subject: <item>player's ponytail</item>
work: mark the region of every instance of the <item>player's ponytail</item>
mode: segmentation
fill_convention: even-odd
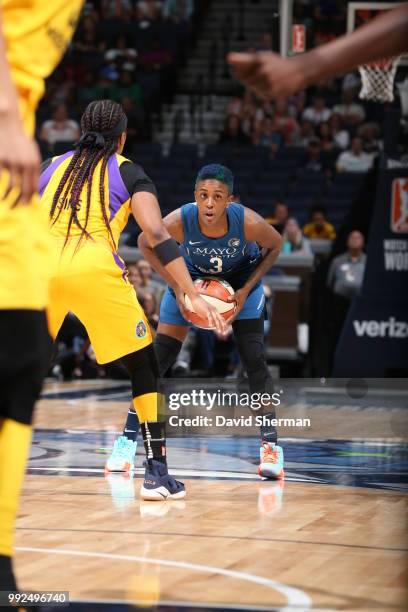
[[[87,107],[81,118],[82,135],[75,148],[74,154],[61,179],[53,198],[50,215],[53,224],[57,221],[64,207],[69,207],[70,215],[64,245],[64,247],[69,239],[72,223],[81,229],[81,233],[77,247],[85,236],[89,236],[87,226],[90,210],[93,175],[99,162],[102,162],[101,167],[99,185],[99,197],[102,215],[113,245],[116,246],[106,211],[104,181],[108,160],[116,151],[119,136],[127,129],[127,119],[121,105],[111,100],[92,101]],[[83,224],[79,221],[77,213],[80,205],[80,196],[85,185],[87,185],[87,197],[85,219]]]

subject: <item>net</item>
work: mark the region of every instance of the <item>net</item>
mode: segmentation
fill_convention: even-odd
[[[362,83],[362,88],[360,92],[360,98],[380,102],[391,102],[394,98],[394,81],[397,68],[400,57],[385,59],[367,64],[359,67]]]

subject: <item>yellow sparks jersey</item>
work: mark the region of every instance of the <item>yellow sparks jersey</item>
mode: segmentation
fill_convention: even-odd
[[[55,338],[66,314],[70,311],[77,315],[86,328],[99,363],[106,363],[147,346],[152,340],[150,329],[133,287],[128,281],[126,267],[116,251],[117,242],[131,212],[131,196],[138,192],[145,191],[156,194],[153,183],[140,167],[119,154],[112,154],[108,161],[104,178],[105,213],[116,244],[112,243],[101,206],[100,181],[102,162],[97,165],[92,179],[88,217],[86,228],[92,239],[86,239],[78,246],[81,229],[74,222],[71,226],[70,238],[63,249],[73,205],[69,194],[60,199],[56,213],[60,212],[58,219],[50,226],[54,245],[50,265],[52,270],[50,282],[50,296],[47,310],[50,332]],[[48,214],[51,209],[54,195],[73,156],[73,151],[44,162],[40,182],[41,205]],[[85,227],[88,190],[85,185],[75,206],[78,223]]]
[[[3,28],[7,53],[7,57],[11,70],[12,79],[18,91],[21,111],[26,131],[31,136],[34,132],[34,114],[38,103],[44,92],[44,81],[52,72],[59,62],[69,43],[74,32],[83,2],[82,0],[0,0],[0,6],[3,16]]]
[[[142,168],[119,154],[114,154],[109,158],[104,178],[105,215],[108,220],[115,243],[111,246],[115,250],[122,232],[128,220],[131,209],[131,197],[138,192],[145,191],[157,195],[154,185]],[[87,183],[84,187],[76,206],[77,219],[80,225],[72,223],[70,230],[70,237],[80,236],[82,231],[80,226],[84,227],[86,223],[86,230],[93,237],[106,238],[111,244],[111,239],[104,218],[100,195],[100,176],[103,162],[99,162],[94,172],[92,180],[90,204],[87,224],[86,222],[88,190]],[[71,151],[63,155],[44,162],[40,179],[40,189],[41,203],[47,211],[51,210],[53,199],[61,179],[73,156]],[[69,194],[64,194],[57,206],[53,218],[57,220],[51,225],[51,233],[57,237],[65,238],[72,210]]]
[[[2,26],[8,62],[10,66],[11,76],[18,93],[21,114],[27,135],[32,136],[34,132],[36,107],[44,91],[44,81],[52,72],[60,60],[72,36],[84,0],[0,0],[0,9],[2,16]],[[41,310],[47,305],[48,297],[50,243],[47,219],[40,206],[38,195],[34,196],[30,206],[22,206],[12,207],[16,195],[15,190],[6,198],[4,194],[8,181],[7,170],[0,173],[0,309],[28,309]]]

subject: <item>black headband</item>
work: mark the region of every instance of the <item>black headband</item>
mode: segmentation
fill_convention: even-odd
[[[124,113],[122,117],[119,121],[115,126],[108,131],[102,132],[98,132],[93,130],[85,131],[82,135],[80,139],[76,144],[76,146],[83,147],[87,147],[92,146],[98,148],[103,148],[105,145],[107,140],[111,140],[119,137],[122,133],[126,131],[127,127],[127,118]]]

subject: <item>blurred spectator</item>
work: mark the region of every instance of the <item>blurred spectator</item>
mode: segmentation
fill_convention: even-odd
[[[333,139],[337,147],[341,149],[346,149],[349,145],[350,141],[350,137],[348,132],[343,127],[342,119],[340,115],[334,112],[329,119],[329,126],[330,126]]]
[[[275,131],[273,121],[270,117],[266,117],[260,124],[259,130],[253,132],[252,140],[253,144],[261,146],[266,147],[273,153],[277,151],[281,145],[283,140],[281,133]]]
[[[160,18],[162,13],[163,6],[163,2],[158,0],[138,0],[136,8],[136,12],[138,20],[142,21],[146,20],[153,21]]]
[[[192,17],[194,10],[194,0],[165,0],[163,8],[163,16],[177,21],[188,21]]]
[[[55,342],[55,346],[58,350],[57,354],[53,355],[50,374],[60,379],[67,380],[71,380],[74,378],[94,378],[100,375],[100,369],[95,360],[88,336],[86,331],[79,319],[73,313],[68,313],[64,320]]]
[[[333,112],[339,114],[342,118],[343,121],[346,126],[353,126],[363,122],[365,118],[365,112],[364,107],[360,104],[354,102],[354,93],[352,89],[347,89],[342,92],[342,103],[334,106]]]
[[[320,140],[322,151],[328,154],[332,153],[337,148],[333,138],[332,131],[330,126],[328,122],[324,122],[320,124],[318,129],[318,133]]]
[[[289,213],[288,208],[286,204],[282,202],[277,202],[274,207],[272,217],[265,219],[271,225],[281,234],[283,234],[284,229],[287,219],[288,221]]]
[[[367,153],[371,154],[375,154],[379,152],[382,148],[382,142],[379,137],[380,133],[379,127],[377,123],[370,122],[364,124],[359,127],[357,132],[358,136],[362,139],[363,150]]]
[[[331,115],[331,111],[328,107],[327,109],[324,98],[320,97],[316,97],[312,106],[305,109],[302,116],[302,120],[310,121],[312,124],[317,125],[328,121]]]
[[[252,133],[256,123],[257,115],[258,113],[258,119],[262,120],[263,116],[262,110],[257,108],[251,93],[247,91],[244,97],[239,116],[242,131],[249,137]],[[259,115],[259,110],[261,114]]]
[[[282,236],[283,240],[282,253],[288,254],[293,253],[308,255],[312,254],[311,248],[308,239],[302,235],[301,229],[296,219],[290,217],[286,222],[283,234]]]
[[[330,167],[327,156],[325,157],[322,152],[322,148],[320,140],[317,138],[315,138],[310,141],[304,163],[304,170],[308,172],[312,172],[330,174]]]
[[[296,142],[297,146],[308,147],[311,141],[316,138],[315,130],[313,124],[308,121],[302,121],[300,127],[300,131],[297,136]]]
[[[119,70],[123,69],[131,71],[135,70],[136,67],[137,53],[136,49],[131,47],[126,36],[122,34],[117,37],[114,47],[107,50],[104,55],[104,59],[109,63],[113,63],[116,67]]]
[[[150,49],[145,50],[140,53],[140,64],[143,69],[148,72],[159,72],[165,68],[166,66],[170,65],[172,61],[172,57],[169,51],[161,47],[160,40],[157,39],[152,41],[150,45]]]
[[[356,95],[359,90],[361,86],[361,80],[358,74],[353,72],[349,73],[344,76],[342,82],[342,86],[341,86],[343,91],[349,89],[353,90],[353,95]]]
[[[315,207],[311,210],[310,221],[303,227],[303,233],[309,240],[317,240],[321,239],[328,240],[334,240],[336,237],[336,233],[333,225],[326,220],[326,212],[324,208],[320,207]]]
[[[132,11],[132,0],[101,0],[102,15],[104,19],[116,18],[120,18],[124,17],[124,14]]]
[[[142,285],[142,278],[139,270],[137,266],[138,265],[133,264],[128,266],[128,278],[129,282],[133,285],[137,295],[139,292],[139,290]]]
[[[74,39],[73,45],[74,51],[81,55],[79,61],[91,68],[95,67],[101,63],[100,53],[104,51],[106,44],[98,35],[94,19],[90,16],[86,16],[81,21]]]
[[[287,103],[279,99],[275,104],[273,123],[274,129],[282,134],[285,144],[292,144],[296,139],[296,137],[299,132],[299,125],[296,120],[289,115]]]
[[[138,289],[138,293],[143,299],[150,292],[155,298],[157,304],[159,304],[163,293],[165,288],[164,282],[159,282],[153,279],[152,276],[153,272],[151,266],[147,260],[143,259],[139,259],[136,265],[141,277],[141,283]]]
[[[362,146],[362,139],[355,137],[351,142],[351,149],[340,154],[337,160],[337,172],[355,172],[359,173],[366,172],[372,167],[373,161],[373,155],[364,152]]]
[[[130,97],[123,97],[120,101],[128,119],[127,135],[127,139],[129,142],[133,142],[137,139],[147,139],[149,136],[149,127],[148,122],[144,122],[144,113],[140,104],[137,108]]]
[[[106,90],[110,92],[112,84],[118,81],[120,74],[114,62],[110,62],[112,63],[108,63],[101,67],[100,72],[100,76],[104,83]]]
[[[335,295],[350,299],[360,291],[363,280],[366,262],[366,256],[363,251],[364,247],[364,237],[360,231],[353,231],[348,235],[347,242],[347,252],[334,258],[331,263],[328,274],[327,281],[327,285]]]
[[[156,299],[153,293],[145,292],[141,298],[140,302],[143,309],[150,325],[154,330],[156,330],[159,322],[159,318]]]
[[[257,123],[262,121],[263,119],[268,118],[272,118],[273,116],[273,106],[271,102],[265,100],[258,103],[258,104],[255,111],[255,122]]]
[[[306,100],[306,91],[302,90],[291,96],[288,100],[289,114],[295,118],[300,117],[304,109]]]
[[[78,140],[80,136],[80,130],[79,125],[76,121],[69,119],[66,107],[63,105],[59,105],[54,110],[52,114],[52,119],[44,122],[41,127],[40,136],[41,140],[45,141],[49,146],[53,146],[58,142],[72,142]]]
[[[364,245],[364,236],[358,231],[353,231],[348,235],[347,242],[347,252],[334,258],[331,263],[327,278],[327,284],[332,296],[332,302],[330,312],[329,344],[332,361],[334,356],[337,343],[341,333],[348,311],[352,298],[360,291],[364,276],[366,261],[366,256],[363,251]]]
[[[84,107],[88,105],[91,101],[103,98],[103,88],[100,83],[95,81],[94,75],[91,71],[87,71],[84,75],[82,82],[78,87],[77,92],[77,98],[80,105]]]
[[[227,106],[226,111],[226,116],[232,115],[236,115],[239,116],[243,102],[241,97],[237,96],[236,96],[232,98],[231,98]]]
[[[248,136],[244,133],[241,127],[240,119],[238,115],[228,115],[225,120],[224,128],[220,136],[219,140],[220,144],[241,145],[245,145],[250,143]]]
[[[129,98],[134,105],[136,106],[140,104],[142,99],[142,91],[140,85],[134,77],[132,73],[127,70],[123,70],[120,75],[119,82],[111,87],[110,95],[115,101],[119,101],[124,98]]]

